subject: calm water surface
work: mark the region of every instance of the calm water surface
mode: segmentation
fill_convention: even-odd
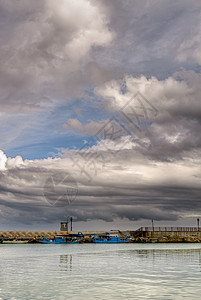
[[[104,245],[88,244],[66,245],[42,245],[38,244],[10,245],[2,244],[0,247],[0,300],[5,299],[26,299],[26,300],[37,299],[121,299],[201,299],[201,244],[128,244]]]

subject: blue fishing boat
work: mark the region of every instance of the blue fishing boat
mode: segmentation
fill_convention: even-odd
[[[41,236],[41,241],[40,239],[39,243],[48,244],[61,244],[66,243],[66,238],[58,236],[59,237],[54,237],[53,239],[49,239],[43,236]]]
[[[129,237],[125,235],[124,237],[115,236],[111,236],[107,231],[105,234],[98,235],[94,234],[93,242],[96,243],[127,243],[131,242],[132,238],[129,238]]]
[[[41,241],[40,239],[39,243],[48,244],[73,244],[78,243],[82,241],[84,237],[82,233],[79,232],[78,234],[72,234],[65,236],[56,236],[52,239],[49,239],[43,236],[41,236]]]

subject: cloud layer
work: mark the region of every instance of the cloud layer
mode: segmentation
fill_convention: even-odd
[[[48,0],[42,2],[38,1],[28,1],[20,0],[16,6],[10,1],[0,1],[1,20],[3,20],[0,32],[1,40],[1,62],[0,74],[1,88],[1,109],[5,110],[22,112],[27,110],[38,109],[44,106],[48,102],[54,101],[54,97],[64,98],[66,93],[71,94],[79,94],[79,84],[85,81],[81,73],[83,68],[90,58],[90,52],[93,47],[97,47],[104,46],[111,42],[113,35],[107,27],[107,20],[106,16],[98,5],[86,0],[70,1],[61,0],[56,2]],[[8,18],[9,22],[4,18]]]
[[[26,224],[57,222],[68,214],[78,221],[150,220],[152,218],[161,222],[176,221],[200,214],[200,183],[201,178],[200,165],[201,141],[199,132],[201,131],[201,77],[200,73],[201,59],[201,31],[200,20],[201,6],[200,1],[177,0],[170,4],[168,0],[143,1],[127,0],[94,1],[88,0],[47,0],[43,1],[19,0],[15,6],[11,0],[0,0],[0,133],[1,137],[0,144],[0,211],[2,223],[15,222]],[[72,200],[73,192],[76,199]]]

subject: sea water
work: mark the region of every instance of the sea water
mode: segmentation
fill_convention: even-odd
[[[169,299],[201,299],[201,244],[153,244],[82,244],[62,245],[22,244],[16,245],[0,244],[0,299],[24,299],[28,300],[43,299],[88,299]]]

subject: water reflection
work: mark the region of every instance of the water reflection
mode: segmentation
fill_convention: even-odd
[[[60,255],[59,266],[60,270],[65,271],[72,271],[73,259],[72,255]]]
[[[68,299],[76,300],[81,298],[90,300],[95,299],[115,300],[128,299],[152,299],[156,300],[169,299],[200,299],[201,291],[201,245],[186,244],[182,245],[138,245],[134,244],[126,245],[91,245],[81,244],[74,247],[46,247],[31,245],[14,247],[8,246],[4,247],[0,247],[0,268],[2,268],[2,275],[0,271],[0,299],[33,299],[37,300],[46,299],[59,299],[63,300]]]
[[[97,272],[97,268],[93,263],[94,261],[101,262],[101,266],[107,267],[108,269],[112,266],[113,270],[114,267],[118,268],[118,265],[116,265],[117,257],[120,264],[121,263],[130,264],[138,265],[138,263],[145,266],[148,264],[154,268],[157,266],[159,267],[163,265],[163,267],[170,265],[174,266],[174,260],[177,265],[184,265],[187,261],[189,266],[193,265],[197,265],[199,269],[199,272],[201,272],[201,249],[141,249],[143,250],[135,249],[120,249],[113,252],[107,252],[107,254],[102,251],[99,253],[86,253],[64,254],[59,256],[59,270],[68,272],[74,270],[75,272],[83,268],[87,268],[93,271]],[[73,261],[73,255],[75,260]]]

